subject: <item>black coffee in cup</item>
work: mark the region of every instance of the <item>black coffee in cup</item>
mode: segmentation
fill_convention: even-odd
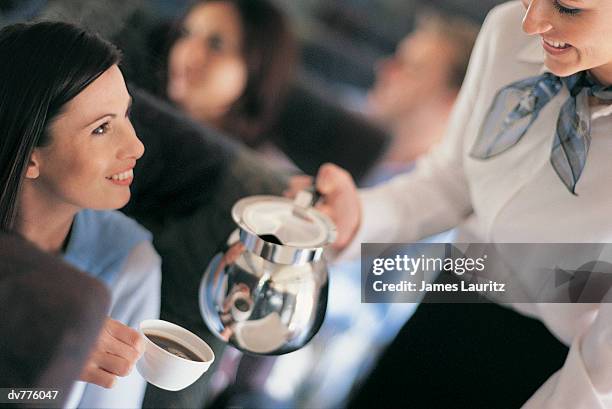
[[[155,344],[170,353],[174,355],[185,359],[199,362],[203,362],[203,359],[190,349],[179,343],[166,337],[152,334],[145,333],[145,336]]]

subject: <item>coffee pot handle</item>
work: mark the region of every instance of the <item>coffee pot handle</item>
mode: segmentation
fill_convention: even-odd
[[[294,199],[294,204],[300,207],[305,209],[309,207],[314,207],[322,197],[321,193],[312,185],[310,188],[299,191],[296,195]]]

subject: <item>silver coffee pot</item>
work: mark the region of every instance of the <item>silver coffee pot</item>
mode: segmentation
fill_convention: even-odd
[[[325,247],[335,240],[336,228],[329,218],[312,206],[317,194],[302,190],[294,200],[275,196],[252,196],[240,200],[232,207],[232,216],[238,227],[228,240],[228,249],[214,257],[203,276],[199,291],[201,313],[207,326],[216,336],[243,351],[259,354],[276,355],[291,352],[305,345],[318,331],[324,318],[327,304],[328,282],[327,266],[323,256]]]

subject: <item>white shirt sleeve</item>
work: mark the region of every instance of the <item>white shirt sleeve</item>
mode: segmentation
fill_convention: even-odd
[[[536,392],[522,408],[527,409],[575,409],[579,408],[592,409],[612,408],[612,289],[596,310],[592,317],[588,317],[592,323],[577,334],[571,344],[569,353],[562,368],[550,377]],[[540,306],[544,308],[554,308],[555,304]]]
[[[160,304],[161,268],[161,260],[150,242],[146,241],[136,246],[128,258],[123,268],[119,273],[112,289],[112,306],[109,316],[135,329],[142,320],[159,318]],[[77,382],[72,393],[84,389],[78,408],[141,408],[146,385],[145,381],[134,368],[127,377],[119,377],[114,387],[110,389],[106,389],[91,383]]]

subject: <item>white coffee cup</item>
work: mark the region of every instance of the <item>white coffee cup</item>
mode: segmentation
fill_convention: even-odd
[[[175,391],[183,389],[195,382],[210,366],[214,360],[214,352],[203,340],[191,332],[175,324],[161,320],[145,320],[140,323],[140,330],[143,334],[145,339],[145,352],[136,365],[138,371],[142,377],[150,383],[162,389]],[[195,353],[203,361],[196,361],[183,358],[166,351],[148,338],[147,334],[163,337],[180,344]]]

